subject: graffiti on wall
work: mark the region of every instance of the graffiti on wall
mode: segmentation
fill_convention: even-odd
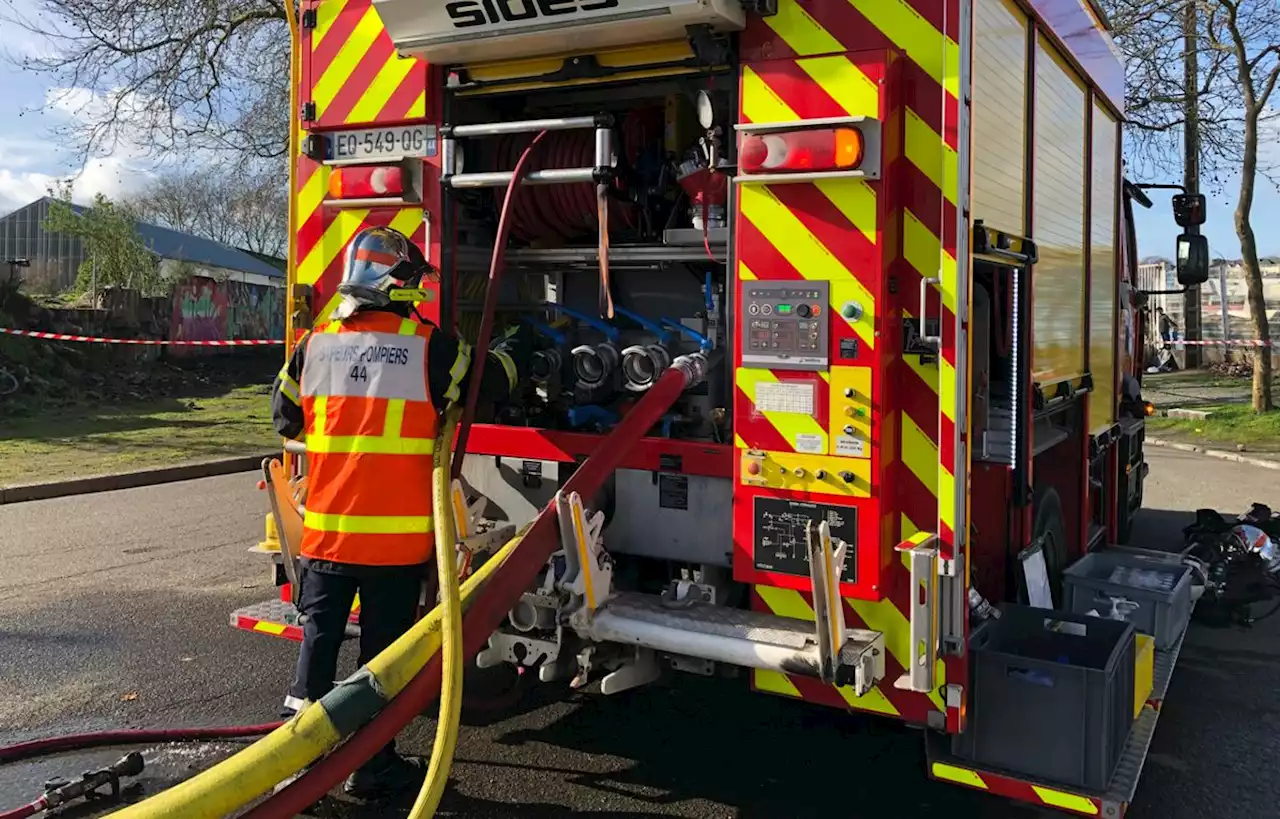
[[[284,310],[283,291],[277,288],[231,281],[221,282],[206,277],[191,277],[174,285],[170,340],[203,341],[246,339],[282,339],[284,334]]]
[[[285,307],[283,297],[283,290],[238,282],[229,282],[224,285],[227,293],[227,337],[231,339],[282,339],[284,334]]]
[[[212,279],[193,277],[175,285],[173,298],[174,306],[170,340],[189,341],[203,341],[226,340],[227,293]]]

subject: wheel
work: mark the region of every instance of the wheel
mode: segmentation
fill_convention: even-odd
[[[1041,543],[1051,590],[1055,604],[1062,600],[1062,579],[1067,560],[1067,532],[1060,497],[1055,489],[1044,486],[1036,489],[1033,499],[1033,524],[1032,541]]]

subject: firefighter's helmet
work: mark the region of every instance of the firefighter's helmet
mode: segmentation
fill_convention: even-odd
[[[423,301],[430,297],[421,287],[422,281],[438,279],[438,273],[427,261],[419,249],[403,234],[389,227],[372,227],[359,232],[347,247],[342,279],[337,289],[343,300],[334,313],[334,318],[343,319],[360,309],[389,307],[393,302],[406,303]]]

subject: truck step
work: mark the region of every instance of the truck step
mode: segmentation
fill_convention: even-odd
[[[230,616],[230,624],[233,628],[270,635],[300,642],[303,638],[302,619],[301,615],[291,603],[277,599],[271,599],[233,611]],[[358,637],[360,632],[359,625],[354,622],[347,622],[345,635],[347,639]]]
[[[816,676],[822,674],[820,652],[814,623],[765,613],[713,605],[696,604],[685,607],[672,607],[656,596],[623,592],[611,598],[596,611],[587,630],[594,639],[653,649],[663,653],[706,659],[740,666]],[[884,636],[880,632],[848,629],[836,657],[839,677],[863,692],[884,677]]]
[[[1182,635],[1169,650],[1155,651],[1152,693],[1132,727],[1111,781],[1105,793],[1093,793],[1052,783],[1036,781],[1012,771],[977,768],[973,762],[957,757],[951,753],[951,736],[928,731],[926,742],[930,778],[1073,814],[1116,819],[1123,817],[1134,796],[1147,757],[1161,709],[1187,631],[1185,627]]]

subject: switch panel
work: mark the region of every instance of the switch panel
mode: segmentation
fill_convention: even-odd
[[[825,456],[750,450],[743,450],[740,456],[740,480],[742,484],[792,492],[824,494],[855,498],[870,497],[870,462]]]
[[[743,304],[740,340],[743,366],[772,367],[795,370],[818,371],[827,369],[829,362],[829,281],[800,282],[790,281],[750,281],[741,283]]]
[[[830,435],[830,454],[846,458],[870,459],[872,443],[872,370],[867,367],[836,366],[830,369]]]

